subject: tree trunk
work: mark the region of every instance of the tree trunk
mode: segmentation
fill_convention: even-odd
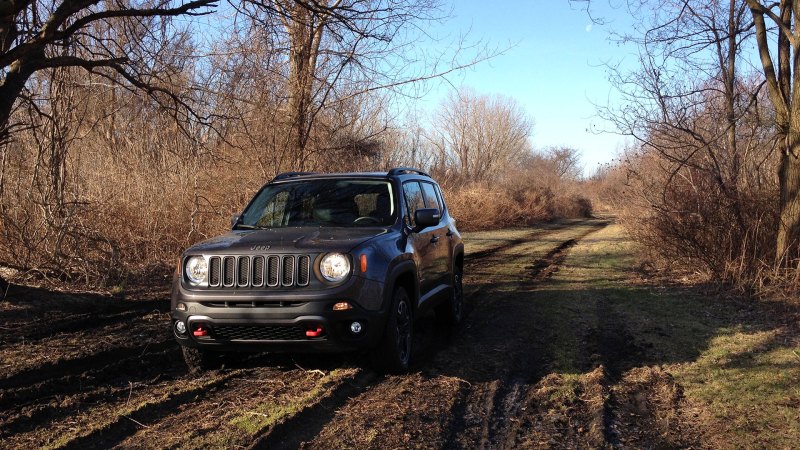
[[[290,52],[289,59],[290,67],[288,85],[289,96],[287,118],[289,129],[288,141],[291,152],[294,156],[293,170],[305,170],[306,149],[312,118],[311,112],[313,92],[318,54],[324,27],[325,16],[308,10],[303,4],[288,2],[287,10],[291,11],[291,18],[284,23],[290,38]]]
[[[25,84],[36,69],[33,65],[25,63],[21,61],[17,61],[9,67],[8,71],[0,81],[0,144],[10,139],[10,121],[15,102],[24,88]],[[42,59],[44,55],[42,51],[41,55]]]
[[[791,126],[787,138],[787,147],[781,158],[779,170],[780,204],[779,202],[780,219],[777,238],[776,257],[783,260],[783,265],[788,264],[794,259],[798,257],[798,243],[800,243],[800,156],[800,129],[795,126]]]

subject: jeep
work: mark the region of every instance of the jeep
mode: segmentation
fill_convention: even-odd
[[[462,283],[464,246],[453,218],[449,214],[439,185],[426,172],[408,168],[396,168],[381,173],[282,173],[261,188],[240,215],[233,216],[231,231],[191,246],[183,253],[173,285],[171,300],[171,327],[191,371],[219,367],[221,354],[239,351],[266,352],[318,352],[367,351],[378,369],[392,373],[405,373],[410,366],[415,317],[434,309],[438,323],[455,326],[463,319]]]

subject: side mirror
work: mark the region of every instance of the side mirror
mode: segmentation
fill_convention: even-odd
[[[240,214],[236,214],[232,216],[231,221],[231,228],[235,227],[240,222],[241,216]]]
[[[440,211],[435,208],[425,208],[416,210],[414,218],[415,218],[416,227],[414,231],[420,231],[420,230],[430,226],[434,226],[439,224],[441,217]]]

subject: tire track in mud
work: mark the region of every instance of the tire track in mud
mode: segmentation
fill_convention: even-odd
[[[264,361],[248,361],[254,366],[231,378],[226,384],[186,404],[176,405],[155,422],[143,422],[138,430],[121,432],[115,444],[123,448],[143,446],[169,448],[185,448],[190,441],[194,447],[213,448],[295,448],[317,427],[322,427],[343,401],[375,383],[375,372],[354,368],[332,369],[324,363],[316,366],[303,363],[308,367],[324,368],[301,369],[298,364],[288,367],[260,366]],[[174,439],[164,439],[164,432],[173,434]]]
[[[544,236],[555,233],[570,227],[572,224],[560,223],[554,223],[547,226],[540,230],[535,230],[526,235],[522,238],[508,240],[503,244],[465,255],[465,260],[482,260],[515,247],[532,241]]]
[[[524,413],[522,405],[526,404],[526,399],[532,396],[532,391],[539,380],[547,374],[548,359],[543,349],[531,344],[524,344],[512,351],[519,354],[528,356],[510,368],[509,372],[499,378],[491,403],[491,413],[488,420],[484,425],[480,441],[480,448],[515,448],[515,442],[520,429],[521,417]],[[600,222],[577,236],[563,241],[527,267],[526,281],[522,283],[532,287],[541,283],[554,275],[567,258],[570,249],[586,236],[599,230],[608,225],[608,222]],[[535,333],[530,333],[523,342],[536,343]]]
[[[118,365],[124,364],[132,360],[138,360],[149,353],[159,352],[176,346],[174,340],[168,339],[134,347],[112,348],[82,357],[48,362],[25,370],[0,380],[0,391],[7,391],[44,383],[49,384],[60,384],[60,380],[66,377],[75,377],[88,373],[101,374]],[[0,392],[0,405],[4,403],[5,392]]]
[[[485,298],[490,301],[476,306],[481,314],[480,320],[467,318],[466,329],[459,332],[461,340],[437,353],[422,368],[423,382],[415,386],[417,400],[396,413],[402,417],[406,427],[414,423],[438,406],[442,428],[438,440],[426,441],[412,432],[403,434],[394,430],[395,437],[380,436],[364,446],[371,448],[385,448],[415,446],[450,448],[515,448],[516,434],[523,431],[519,419],[537,381],[547,373],[547,359],[543,349],[536,344],[537,327],[530,325],[528,312],[509,314],[509,308],[529,309],[527,298],[519,299],[516,292],[504,292],[506,279],[528,291],[555,272],[566,257],[569,249],[585,236],[606,226],[608,222],[595,222],[577,233],[563,229],[551,230],[538,237],[565,234],[572,234],[558,242],[541,257],[534,259],[527,250],[519,247],[531,241],[501,245],[502,251],[482,252],[479,258],[467,257],[465,263],[471,267],[479,267],[485,272],[478,277],[483,281],[467,298]],[[352,399],[323,430],[319,437],[308,444],[308,448],[361,444],[357,440],[336,435],[343,429],[349,430],[349,422],[361,420],[357,415],[359,405],[370,404],[377,408],[397,408],[396,404],[387,404],[386,398],[379,398],[370,390]],[[460,383],[449,398],[449,406],[445,409],[426,400],[444,395],[437,388],[447,379],[457,379]],[[351,434],[369,434],[371,429],[397,428],[372,418]],[[507,274],[499,278],[490,269],[504,264],[519,268],[522,273]],[[488,363],[475,364],[477,356],[497,359]],[[403,391],[395,391],[394,398],[402,397]]]
[[[154,316],[141,321],[144,331],[131,334],[129,327],[114,327],[86,332],[80,329],[81,334],[71,337],[78,347],[70,343],[69,348],[78,350],[59,354],[59,338],[55,337],[31,346],[29,350],[58,359],[36,362],[32,365],[21,364],[22,369],[0,380],[0,435],[9,438],[31,432],[46,424],[58,424],[84,411],[128,397],[137,392],[148,389],[152,384],[187,374],[185,368],[181,363],[177,346],[166,331],[163,338],[159,340],[160,336],[153,336],[151,331],[160,329],[161,316]],[[14,354],[24,354],[28,346],[25,344],[14,350]],[[133,339],[141,341],[137,346]]]
[[[9,345],[28,342],[33,342],[63,334],[82,332],[121,322],[130,321],[154,312],[162,313],[169,310],[169,300],[149,300],[140,302],[131,302],[127,305],[116,305],[108,308],[99,314],[95,312],[84,312],[63,316],[43,318],[29,323],[21,329],[16,328],[11,332],[0,333],[0,349]]]
[[[95,327],[72,334],[59,335],[36,342],[18,344],[4,348],[3,363],[8,375],[0,380],[0,434],[7,436],[35,429],[41,423],[54,423],[83,408],[101,404],[105,400],[117,398],[122,387],[127,392],[149,380],[186,374],[185,368],[175,363],[180,360],[177,348],[168,331],[168,326],[161,314],[149,314],[150,307],[134,311],[133,317],[144,316],[134,321],[100,328]]]
[[[646,350],[639,346],[620,315],[614,309],[613,303],[606,295],[600,295],[595,304],[595,315],[597,319],[597,327],[588,330],[585,336],[587,360],[585,364],[587,370],[600,371],[602,375],[599,380],[603,401],[600,413],[602,420],[602,435],[607,445],[612,448],[620,448],[632,445],[648,448],[703,448],[699,433],[680,420],[661,421],[658,416],[678,418],[681,414],[682,387],[674,381],[670,375],[657,367],[641,367],[640,361],[646,360]]]
[[[127,397],[160,381],[178,378],[186,372],[183,368],[177,366],[173,363],[181,357],[175,348],[168,348],[164,350],[151,352],[146,358],[125,360],[91,371],[50,380],[27,387],[3,392],[0,396],[2,431],[0,435],[6,435],[29,432],[33,430],[42,423],[51,422],[63,419],[89,406],[117,400]]]
[[[606,296],[602,296],[597,300],[595,314],[598,320],[598,328],[589,330],[586,340],[592,368],[600,368],[603,372],[601,383],[604,399],[602,413],[603,435],[607,443],[617,449],[621,444],[620,434],[617,425],[618,421],[617,404],[612,387],[621,382],[624,372],[632,366],[629,362],[638,360],[644,352],[635,343],[633,337],[618,315],[614,312],[609,300]]]
[[[465,255],[465,270],[471,267],[482,265],[499,264],[502,260],[502,253],[509,250],[542,237],[558,232],[570,226],[562,223],[557,225],[543,230],[538,230],[527,235],[523,238],[517,239],[510,239],[506,243],[474,253],[469,253]],[[471,300],[482,295],[493,286],[489,283],[483,283],[476,289],[471,292],[465,294],[465,302],[468,307]],[[465,312],[467,314],[470,312],[468,308]]]
[[[62,444],[59,448],[67,450],[102,449],[111,447],[121,442],[128,437],[136,433],[145,424],[154,422],[175,413],[177,406],[200,400],[215,388],[222,387],[233,378],[243,375],[242,371],[224,374],[212,380],[197,387],[185,390],[177,394],[166,393],[160,400],[153,402],[147,402],[125,414],[119,413],[112,420],[89,432],[75,437]]]
[[[250,367],[237,367],[208,372],[200,376],[188,375],[185,370],[174,372],[178,376],[160,375],[134,388],[117,387],[111,395],[98,395],[96,403],[78,408],[73,417],[65,416],[66,421],[38,421],[27,429],[28,436],[15,436],[16,447],[33,447],[45,444],[36,435],[44,429],[60,428],[69,430],[67,434],[77,431],[73,436],[55,437],[60,442],[54,447],[72,449],[97,448],[110,448],[118,445],[124,448],[165,448],[165,437],[172,437],[171,433],[179,424],[193,428],[201,425],[203,415],[217,408],[227,399],[238,396],[257,401],[259,397],[257,388],[245,389],[250,381],[279,384],[285,386],[296,384],[292,388],[300,390],[309,385],[295,379],[292,373],[298,371],[256,366]],[[160,426],[165,423],[170,424],[166,430],[168,434],[161,434],[141,436],[137,434]],[[74,420],[85,425],[77,427],[69,424]],[[177,447],[185,448],[187,441],[181,440]],[[247,366],[248,360],[240,366]],[[55,438],[51,436],[47,438],[51,441]],[[199,421],[193,415],[201,417]],[[20,441],[27,443],[21,446]],[[175,357],[180,358],[176,351]]]
[[[609,380],[615,382],[619,381],[626,370],[630,369],[635,362],[641,360],[644,352],[635,342],[634,336],[630,332],[619,314],[615,312],[612,304],[608,297],[601,294],[595,304],[595,315],[598,321],[598,327],[589,329],[587,335],[587,345],[586,350],[589,355],[589,363],[592,369],[602,365]]]
[[[372,385],[378,382],[378,374],[370,370],[363,370],[351,379],[344,380],[328,395],[317,402],[304,408],[299,412],[259,434],[248,449],[290,450],[299,448],[301,444],[314,438],[325,425],[329,423],[336,411],[344,405],[349,399],[361,394]]]
[[[313,440],[323,428],[330,424],[337,412],[349,402],[369,393],[370,388],[380,383],[381,379],[372,371],[363,372],[362,378],[354,382],[349,382],[337,387],[332,394],[318,403],[305,408],[300,412],[268,430],[266,434],[257,438],[249,448],[254,449],[293,449]],[[533,233],[524,239],[512,240],[496,247],[466,256],[464,261],[468,265],[491,264],[491,259],[501,258],[500,253],[541,237],[564,230],[568,226],[561,226]],[[536,262],[541,266],[538,271],[554,273],[553,266],[561,263],[565,257],[567,249],[576,243],[576,239],[570,239],[548,252],[544,258]],[[423,351],[427,360],[433,357],[442,345],[437,338],[429,339],[428,345],[439,347]],[[463,385],[459,389],[459,395],[453,407],[460,408],[466,405],[465,401],[469,388]],[[483,284],[467,296],[467,301],[483,294],[487,288],[491,288],[491,284]],[[534,367],[543,367],[541,361],[530,360],[520,372],[531,372]],[[497,392],[498,397],[506,403],[506,408],[510,408],[515,402],[508,397],[503,386],[503,392]],[[525,382],[520,379],[515,390],[521,395],[525,395],[521,387]],[[453,417],[462,417],[462,414],[453,414]],[[447,431],[453,435],[455,429]],[[593,227],[587,234],[595,230]],[[542,375],[538,373],[533,377]]]
[[[169,392],[173,387],[194,377],[187,377],[177,345],[171,338],[166,340],[130,348],[112,348],[83,357],[46,363],[3,379],[0,394],[0,405],[12,407],[0,414],[0,436],[9,437],[38,431],[48,424],[60,426],[72,414],[93,414],[94,409],[108,403],[123,402],[133,394],[144,391]],[[225,389],[225,385],[213,384],[176,396],[168,396],[165,401],[158,401],[130,414],[123,414],[115,420],[66,444],[66,448],[81,448],[90,444],[101,448],[121,442],[141,429],[147,421],[159,422],[180,413],[175,409],[188,402],[201,404],[207,389]],[[327,419],[320,411],[333,411],[349,398],[376,381],[376,373],[362,371],[355,379],[330,386],[331,395],[326,395],[317,400],[322,409],[309,407],[298,413],[300,421],[318,421],[322,427]],[[309,387],[304,382],[283,374],[283,370],[258,368],[267,371],[288,389],[301,391]],[[280,423],[275,429],[262,430],[257,441],[274,442],[271,436],[288,436],[294,434],[292,423]],[[277,363],[294,371],[295,359],[276,357],[266,362],[267,366]],[[156,388],[151,385],[166,378],[176,379]],[[318,368],[329,365],[316,359]],[[249,362],[231,361],[235,367]],[[159,446],[158,441],[150,441],[153,446]],[[242,377],[243,373],[228,378]]]
[[[538,260],[530,267],[530,275],[533,282],[540,282],[552,276],[564,262],[567,256],[568,250],[578,243],[578,239],[568,239],[546,254],[545,257]]]

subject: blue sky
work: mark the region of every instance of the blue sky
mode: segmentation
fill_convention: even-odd
[[[567,0],[505,0],[493,3],[473,0],[454,0],[453,18],[444,25],[444,33],[455,35],[469,30],[472,41],[481,39],[500,46],[516,44],[502,55],[448,78],[453,85],[469,87],[482,94],[500,94],[515,98],[535,121],[532,142],[536,149],[563,144],[580,150],[587,175],[593,173],[599,164],[611,161],[626,141],[624,137],[608,133],[597,134],[589,131],[607,129],[611,127],[597,117],[595,104],[605,105],[616,100],[615,92],[609,82],[604,63],[635,64],[635,48],[623,47],[609,41],[609,31],[630,28],[630,20],[625,10],[609,6],[608,0],[593,1],[592,13],[605,19],[603,25],[594,23],[580,4],[572,4]],[[447,83],[441,83],[421,101],[422,108],[431,111],[452,87]]]

